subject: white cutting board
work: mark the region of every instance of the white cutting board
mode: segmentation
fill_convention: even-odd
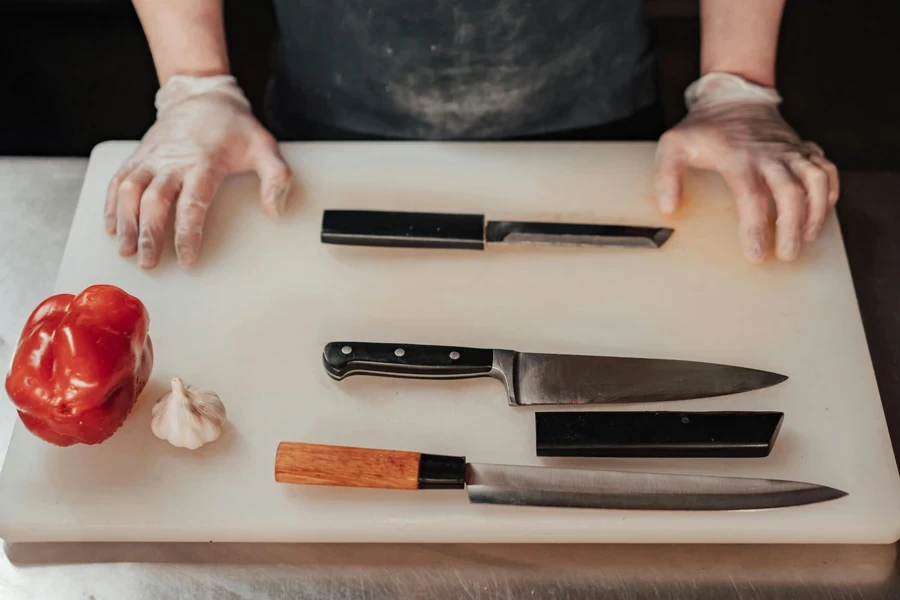
[[[255,175],[228,180],[209,215],[202,262],[190,272],[179,269],[169,248],[159,269],[148,273],[117,255],[114,241],[103,233],[102,210],[107,182],[135,144],[107,143],[95,148],[57,283],[58,292],[76,292],[93,283],[113,283],[140,297],[149,309],[156,360],[151,383],[124,427],[102,446],[59,449],[37,440],[18,424],[0,480],[0,536],[11,541],[286,541],[361,542],[769,542],[890,543],[900,538],[900,484],[837,222],[830,217],[820,240],[795,264],[749,265],[740,255],[734,206],[718,176],[698,175],[690,179],[684,211],[669,222],[658,213],[652,197],[652,144],[288,144],[283,149],[299,178],[289,215],[276,224],[259,210]],[[392,341],[510,348],[529,351],[612,354],[722,362],[783,372],[791,380],[768,390],[722,398],[624,408],[640,410],[779,410],[787,414],[773,453],[766,459],[536,459],[532,408],[510,408],[497,381],[430,382],[356,377],[337,384],[322,370],[321,349],[330,340]],[[471,461],[538,465],[543,464],[796,479],[844,489],[849,497],[818,505],[743,513],[679,513],[469,505],[464,491],[401,492],[292,486],[273,481],[275,448],[282,439],[468,456]],[[677,231],[662,250],[635,250],[492,247],[483,252],[336,247],[319,243],[320,216],[326,207],[487,213],[492,218],[672,225]],[[150,407],[173,375],[220,393],[231,423],[221,440],[195,452],[173,448],[149,432]]]

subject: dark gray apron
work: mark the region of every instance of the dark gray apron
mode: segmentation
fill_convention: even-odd
[[[493,139],[535,135],[597,126],[627,118],[655,102],[655,66],[639,0],[274,0],[280,28],[277,68],[266,99],[271,128],[280,139],[300,139],[304,123],[313,122],[332,128],[379,137],[421,139]]]

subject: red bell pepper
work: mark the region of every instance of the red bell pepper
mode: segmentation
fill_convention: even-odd
[[[33,434],[53,444],[67,446],[78,443],[97,444],[106,440],[122,425],[148,380],[153,364],[152,344],[148,334],[149,316],[141,301],[116,287],[108,285],[94,285],[77,295],[63,294],[52,296],[41,303],[28,318],[21,335],[5,383],[7,394],[17,408],[22,422]]]

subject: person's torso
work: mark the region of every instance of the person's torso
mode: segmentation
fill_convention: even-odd
[[[278,64],[269,99],[271,117],[284,135],[289,135],[295,121],[312,120],[340,129],[386,137],[437,139],[500,138],[591,126],[624,118],[653,101],[655,92],[649,38],[637,0],[275,0],[280,30]]]

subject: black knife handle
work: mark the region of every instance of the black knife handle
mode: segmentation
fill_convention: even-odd
[[[488,376],[493,368],[493,350],[448,346],[347,342],[332,342],[325,346],[323,357],[325,369],[331,377],[339,380],[355,374],[418,378],[440,378],[451,379]]]
[[[321,238],[322,243],[345,245],[389,247],[442,248],[484,250],[485,220],[484,215],[429,213],[353,210],[325,210],[323,216]]]

